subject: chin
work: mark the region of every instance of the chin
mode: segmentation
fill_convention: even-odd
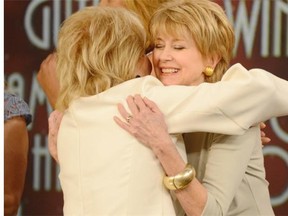
[[[178,83],[172,80],[161,80],[162,83],[166,86],[174,85],[178,85]]]

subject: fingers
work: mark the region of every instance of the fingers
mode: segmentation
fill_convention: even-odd
[[[267,137],[264,131],[261,131],[261,138],[262,144],[266,144],[270,142],[272,140],[268,137]]]
[[[145,111],[143,110],[147,109],[146,105],[143,100],[141,96],[139,95],[135,95],[134,97],[132,96],[128,96],[127,99],[127,103],[130,110],[132,114],[132,115],[136,115],[140,112],[138,111]]]
[[[261,130],[261,137],[265,137],[266,136],[265,132]]]
[[[262,146],[263,145],[267,144],[272,140],[270,138],[266,137],[261,137]]]
[[[139,94],[137,94],[134,96],[134,100],[139,109],[145,109],[146,107],[146,105],[143,99],[142,98]]]
[[[152,101],[145,97],[143,98],[142,99],[141,95],[137,94],[133,97],[131,96],[129,96],[129,103],[127,100],[130,109],[131,109],[133,115],[134,115],[140,112],[138,111],[143,111],[147,110],[148,107],[151,111],[161,113],[161,112],[157,105]]]
[[[161,112],[157,105],[152,101],[145,97],[143,99],[140,94],[136,94],[133,98],[133,96],[128,96],[126,100],[129,108],[132,114],[132,115],[136,115],[141,111],[147,111],[147,107],[148,109],[154,112],[162,113]],[[129,117],[129,114],[123,106],[124,105],[120,105],[118,108],[118,109],[121,114],[123,118],[127,118],[128,115]]]
[[[134,97],[132,96],[128,96],[126,100],[130,111],[132,116],[136,116],[140,111],[143,111],[148,108],[147,107],[142,98],[140,95],[135,95]],[[122,117],[125,119],[129,118],[130,115],[128,111],[126,110],[122,104],[118,104],[118,109]]]
[[[123,129],[127,131],[127,132],[131,134],[131,129],[129,125],[130,124],[128,124],[124,122],[119,118],[116,116],[113,117],[113,118],[116,123]]]
[[[56,131],[58,134],[58,130],[60,126],[62,118],[63,118],[63,113],[57,110],[54,110],[49,116],[48,120],[49,130]]]
[[[134,97],[130,96],[128,96],[126,100],[129,108],[133,116],[134,115],[135,115],[139,112],[137,103],[135,101]],[[127,114],[126,118],[128,116]]]
[[[266,136],[266,133],[262,130],[266,128],[266,124],[263,122],[260,123],[261,135],[261,139],[262,145],[268,144],[271,140],[270,138]]]
[[[119,112],[123,119],[124,118],[129,124],[129,121],[133,119],[133,117],[137,117],[140,113],[148,113],[152,111],[153,112],[158,113],[162,113],[154,102],[146,98],[143,99],[139,94],[138,94],[133,97],[134,96],[128,96],[126,100],[128,105],[129,110],[127,111],[123,105],[121,104],[119,104],[117,105],[118,109]],[[131,115],[129,112],[130,109]]]
[[[120,114],[124,119],[128,119],[126,118],[130,115],[126,110],[122,104],[118,104],[117,107]]]
[[[262,129],[266,128],[266,124],[263,122],[261,122],[260,125],[260,129]]]
[[[57,148],[57,140],[58,132],[61,122],[63,115],[63,113],[58,111],[57,109],[50,114],[48,121],[49,130],[48,137],[48,148],[51,155],[55,160],[58,164],[59,163],[58,159]]]
[[[146,106],[150,108],[153,112],[161,112],[161,111],[156,104],[152,101],[145,97],[144,96],[143,100]]]

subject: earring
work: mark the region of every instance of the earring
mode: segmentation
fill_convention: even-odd
[[[207,76],[209,77],[213,75],[214,69],[211,67],[207,66],[204,71],[203,73]]]

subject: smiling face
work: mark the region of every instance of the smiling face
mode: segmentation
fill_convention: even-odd
[[[218,4],[208,0],[180,0],[176,1],[169,1],[161,5],[152,16],[149,25],[149,32],[151,36],[154,47],[153,65],[155,70],[156,76],[166,85],[197,85],[203,82],[216,82],[220,80],[227,69],[231,58],[234,44],[234,33],[233,28],[223,10]],[[209,67],[213,69],[213,73],[204,75],[205,67]]]
[[[167,33],[161,33],[156,37],[155,46],[153,52],[153,63],[156,76],[164,85],[198,85],[206,80],[205,79],[203,72],[207,64],[207,60],[204,60],[193,39],[187,35],[182,37],[177,36],[173,36]]]

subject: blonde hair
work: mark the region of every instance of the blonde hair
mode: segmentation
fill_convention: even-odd
[[[73,99],[84,96],[89,96],[97,94],[125,81],[135,77],[135,69],[140,58],[144,55],[146,36],[145,30],[141,22],[136,15],[123,8],[97,7],[87,7],[75,13],[64,21],[59,33],[57,52],[57,69],[60,86],[60,93],[56,104],[56,108],[62,111],[67,108]]]
[[[124,0],[124,4],[127,9],[134,12],[139,15],[139,17],[141,20],[147,33],[150,33],[149,32],[149,23],[151,18],[153,14],[159,7],[162,3],[168,2],[171,0]],[[146,52],[150,52],[152,49],[152,43],[150,35],[148,34],[147,37],[145,48],[146,48]]]
[[[215,68],[212,77],[206,77],[206,82],[214,82],[219,81],[227,69],[231,60],[235,37],[233,28],[223,10],[218,4],[208,0],[172,0],[160,7],[153,16],[149,25],[149,29],[153,41],[157,36],[158,32],[166,32],[175,36],[187,35],[187,31],[195,42],[198,49],[204,58],[216,56],[221,59]]]

